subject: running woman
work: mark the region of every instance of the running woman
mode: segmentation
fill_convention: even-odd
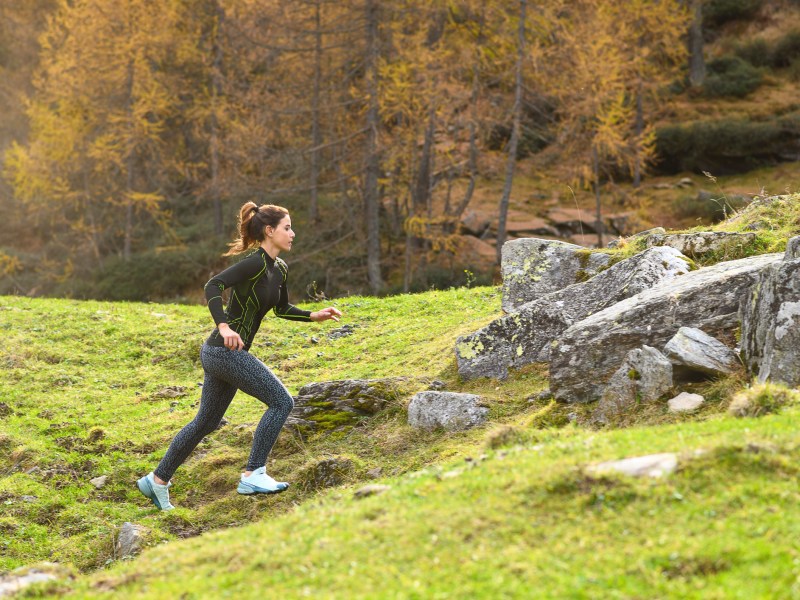
[[[239,494],[269,494],[284,491],[289,483],[276,481],[266,473],[267,458],[293,406],[293,398],[281,382],[266,365],[248,352],[265,314],[272,308],[278,317],[298,321],[313,321],[338,320],[342,313],[333,306],[313,312],[300,309],[288,303],[286,263],[278,257],[280,252],[290,250],[295,236],[288,211],[283,207],[247,202],[240,210],[239,227],[240,237],[231,244],[226,256],[238,254],[255,247],[255,252],[212,278],[205,286],[206,303],[217,326],[201,348],[200,358],[205,373],[199,409],[195,418],[176,435],[163,458],[154,471],[138,480],[138,489],[161,510],[170,510],[174,508],[169,499],[170,478],[203,438],[217,428],[238,389],[262,401],[268,408],[256,428],[250,456],[237,488]],[[222,291],[231,288],[227,308],[223,307]]]

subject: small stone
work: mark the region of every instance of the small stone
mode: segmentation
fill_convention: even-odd
[[[172,398],[181,397],[186,395],[185,386],[167,386],[156,392],[153,396],[156,398]]]
[[[312,343],[317,344],[319,343],[319,339],[317,337],[313,337],[313,335],[310,339]]]
[[[91,479],[90,482],[96,489],[100,489],[104,487],[108,479],[108,476],[104,475]]]
[[[38,497],[31,495],[23,495],[22,497],[21,495],[21,500],[28,503],[33,503],[37,501]]]
[[[590,466],[586,470],[593,475],[600,475],[612,472],[616,472],[635,477],[640,477],[644,476],[658,478],[673,472],[677,466],[677,456],[673,453],[663,453],[631,458],[615,461],[609,461]]]
[[[428,389],[434,391],[441,391],[445,389],[446,385],[444,381],[434,379],[428,386]]]
[[[364,498],[370,496],[381,494],[392,488],[388,485],[376,484],[370,484],[361,488],[354,493],[354,498]]]
[[[382,473],[382,467],[377,467],[367,471],[367,476],[372,479],[376,479],[380,477]]]
[[[481,399],[478,395],[447,392],[428,391],[416,394],[412,399],[408,408],[408,424],[413,427],[429,430],[441,427],[449,431],[463,430],[480,425],[486,421],[488,414],[488,408],[481,406]]]
[[[668,401],[669,411],[673,413],[692,412],[698,409],[704,402],[704,398],[702,395],[683,392]]]
[[[225,426],[229,424],[230,422],[227,418],[223,417],[218,424],[216,429],[220,429]]]
[[[148,530],[144,527],[130,522],[125,522],[120,530],[115,548],[118,559],[137,554],[141,549],[144,541],[144,537]]]

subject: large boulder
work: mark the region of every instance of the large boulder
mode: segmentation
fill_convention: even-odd
[[[778,262],[763,272],[758,282],[741,301],[742,334],[741,345],[741,356],[749,372],[757,377],[761,383],[768,380],[794,387],[800,386],[800,257]]]
[[[439,428],[443,428],[449,431],[465,430],[484,423],[488,413],[488,408],[481,406],[481,397],[472,394],[431,391],[417,393],[412,399],[408,408],[408,422],[411,427],[429,430]]]
[[[696,327],[717,338],[730,339],[738,324],[739,300],[758,279],[760,273],[783,258],[778,254],[768,254],[718,264],[700,269],[658,285],[590,316],[567,329],[552,345],[550,359],[550,386],[556,399],[563,402],[587,402],[599,399],[609,378],[619,367],[629,351],[644,345],[662,348],[682,326]]]
[[[647,346],[629,351],[621,365],[610,379],[603,393],[593,417],[595,421],[604,422],[624,415],[640,404],[654,402],[670,391],[672,387],[672,363],[657,349]]]
[[[616,264],[584,283],[572,285],[521,306],[518,311],[500,318],[475,333],[459,338],[455,348],[459,372],[466,379],[481,377],[506,378],[510,367],[517,367],[534,362],[545,362],[549,360],[551,342],[571,325],[590,315],[666,280],[687,274],[690,268],[688,259],[672,248],[651,248]]]
[[[610,259],[610,255],[590,252],[580,246],[560,241],[535,238],[523,238],[505,243],[502,248],[501,268],[503,280],[502,309],[509,314],[521,305],[547,294],[557,291],[577,282],[584,281],[597,273],[599,269],[607,265]]]
[[[713,376],[722,376],[734,372],[740,365],[737,355],[734,351],[718,340],[708,335],[698,328],[681,327],[675,335],[665,346],[664,353],[676,366],[689,371],[694,371]]]
[[[724,252],[734,252],[751,243],[756,239],[756,233],[714,232],[707,231],[683,234],[652,234],[647,237],[646,242],[648,247],[661,246],[669,246],[678,250],[682,253],[693,258],[709,253]]]

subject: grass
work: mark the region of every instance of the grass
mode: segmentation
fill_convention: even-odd
[[[230,422],[207,437],[176,475],[172,498],[178,510],[159,514],[136,492],[134,480],[154,467],[172,437],[195,413],[202,372],[197,353],[211,322],[205,307],[0,297],[0,515],[0,572],[53,560],[75,576],[28,588],[27,596],[199,598],[276,596],[338,598],[532,597],[613,598],[728,598],[793,597],[800,594],[800,530],[796,427],[800,406],[787,401],[753,413],[761,418],[738,418],[727,413],[731,399],[748,384],[742,374],[686,388],[706,396],[706,405],[693,415],[672,415],[662,403],[603,430],[589,427],[590,406],[562,406],[540,392],[548,385],[545,365],[531,365],[512,372],[507,381],[459,380],[452,349],[457,336],[477,330],[500,314],[500,289],[480,286],[382,298],[348,297],[335,302],[346,315],[342,323],[308,324],[266,319],[252,349],[295,391],[311,381],[405,376],[404,396],[376,416],[357,420],[354,427],[332,421],[326,430],[303,438],[284,430],[271,457],[270,473],[295,484],[284,494],[260,498],[241,497],[234,490],[263,407],[249,397],[238,395],[226,416]],[[481,394],[490,408],[488,425],[463,432],[419,432],[406,425],[405,405],[414,391],[426,389],[433,379],[441,380],[447,390]],[[750,206],[716,228],[741,231],[760,221],[758,251],[779,249],[789,235],[800,231],[797,196]],[[679,471],[658,481],[589,475],[586,467],[594,462],[659,452],[679,453]],[[136,559],[120,559],[113,548],[117,533],[126,520],[147,527],[145,551]],[[341,465],[337,487],[321,489],[314,475],[318,464],[334,459]],[[353,492],[372,481],[390,486],[386,493],[358,500]],[[352,325],[353,334],[333,340],[326,333],[343,324]],[[88,480],[103,474],[110,479],[98,490]],[[612,252],[632,253],[637,241]]]

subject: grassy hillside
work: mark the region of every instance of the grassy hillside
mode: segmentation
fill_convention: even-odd
[[[662,404],[633,419],[626,429],[592,430],[585,423],[586,407],[560,406],[536,396],[546,385],[546,368],[536,365],[513,372],[507,381],[460,382],[452,351],[455,336],[476,330],[500,313],[499,288],[455,289],[377,299],[351,296],[337,301],[354,333],[334,340],[325,335],[340,323],[306,324],[267,319],[253,348],[294,391],[307,382],[346,378],[407,377],[401,397],[385,411],[352,427],[332,427],[303,440],[285,429],[273,453],[270,472],[295,484],[284,494],[257,499],[236,495],[235,485],[262,409],[256,400],[239,394],[227,415],[228,423],[207,437],[174,478],[174,512],[160,514],[135,490],[135,480],[157,463],[173,434],[194,415],[202,373],[196,354],[211,322],[204,306],[88,302],[0,297],[0,512],[0,573],[47,560],[65,565],[76,577],[28,589],[27,594],[153,598],[283,597],[364,598],[493,597],[682,598],[788,598],[800,595],[800,531],[798,478],[797,406],[757,419],[735,419],[725,412],[731,396],[748,382],[740,375],[698,386],[708,404],[695,416],[670,415]],[[420,433],[405,425],[405,406],[414,390],[425,389],[434,378],[443,381],[448,390],[481,393],[490,407],[489,425],[462,433]],[[800,196],[751,205],[717,229],[757,231],[757,241],[742,252],[780,251],[789,236],[800,233]],[[679,471],[662,479],[637,480],[588,472],[591,463],[657,452],[679,453]],[[148,527],[145,552],[134,560],[120,560],[114,553],[114,539],[125,520]],[[321,459],[350,459],[353,468],[339,487],[318,490],[308,476]],[[367,482],[391,486],[381,495],[358,500],[353,494]],[[106,474],[107,484],[98,490],[88,480]],[[633,242],[615,251],[621,257],[637,249]]]

